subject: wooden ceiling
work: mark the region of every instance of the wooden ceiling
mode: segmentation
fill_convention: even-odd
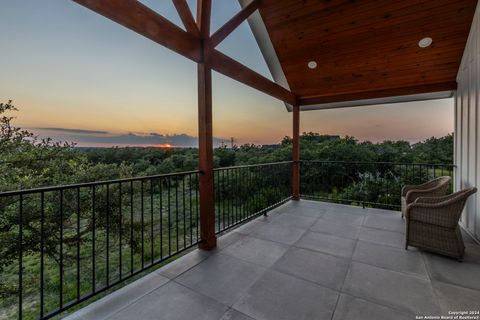
[[[314,104],[350,100],[376,98],[386,96],[448,90],[456,90],[456,77],[478,0],[404,0],[400,1],[382,0],[262,0],[259,10],[268,32],[292,92],[298,96],[303,104]],[[430,47],[420,48],[417,43],[424,37],[430,37],[434,40]],[[310,70],[307,65],[310,60],[316,61],[318,65],[317,69]]]

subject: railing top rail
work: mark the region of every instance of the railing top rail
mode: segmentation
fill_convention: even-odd
[[[118,179],[73,184],[61,185],[46,187],[28,189],[0,192],[0,197],[21,195],[44,192],[48,192],[85,187],[91,187],[104,185],[130,182],[135,181],[142,181],[159,178],[201,173],[198,169],[197,170],[189,171],[156,175]],[[302,160],[299,162],[312,163],[329,163],[336,164],[334,163],[355,164],[378,164],[401,165],[418,165],[436,167],[449,167],[453,168],[457,166],[453,164],[442,164],[420,163],[396,162],[379,162],[357,161],[318,160]],[[235,166],[214,168],[214,171],[220,171],[232,169],[259,167],[293,163],[293,161],[282,161],[280,162],[275,162],[256,164]]]
[[[283,161],[281,162],[274,162],[257,164],[247,165],[233,166],[227,167],[223,167],[215,168],[214,171],[220,171],[224,170],[233,169],[245,168],[254,167],[269,166],[283,164],[290,164],[294,162],[292,161]]]
[[[390,162],[368,161],[351,161],[331,160],[300,160],[301,162],[322,163],[335,163],[356,164],[380,164],[401,165],[414,165],[421,166],[419,165],[426,166],[435,166],[452,167],[452,168],[457,166],[454,164],[443,164],[421,163],[399,162]]]
[[[0,192],[0,197],[14,196],[19,195],[23,195],[35,193],[48,192],[80,188],[99,186],[103,185],[123,183],[137,181],[142,181],[160,178],[179,176],[196,174],[201,172],[197,170],[192,171],[187,171],[174,173],[162,174],[148,176],[136,177],[120,179],[107,180],[73,184],[61,185],[28,189]]]

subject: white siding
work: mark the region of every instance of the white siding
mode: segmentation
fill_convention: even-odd
[[[474,186],[479,186],[480,178],[480,130],[478,127],[480,123],[480,14],[480,5],[478,5],[476,11],[466,48],[464,53],[457,77],[458,87],[455,99],[455,163],[457,166],[455,173],[455,188],[458,189]],[[461,220],[463,227],[480,240],[480,193],[477,193],[473,198],[468,201],[466,208]]]

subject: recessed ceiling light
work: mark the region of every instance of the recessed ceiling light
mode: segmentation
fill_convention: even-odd
[[[419,41],[418,45],[420,48],[424,48],[429,47],[432,43],[433,42],[432,38],[428,37],[426,37],[424,38]]]
[[[317,68],[317,64],[316,61],[312,61],[314,60],[308,62],[308,66],[310,69],[314,69]]]

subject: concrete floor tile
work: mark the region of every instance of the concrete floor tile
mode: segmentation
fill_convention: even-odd
[[[135,303],[113,315],[108,319],[113,320],[130,320],[134,319],[149,320],[188,320],[192,319],[199,320],[216,320],[221,318],[223,314],[227,311],[228,307],[206,296],[197,293],[174,282],[169,283],[139,300]]]
[[[273,268],[278,271],[285,273],[307,280],[317,283],[335,290],[340,290],[348,270],[349,262],[348,260],[321,253],[299,248],[292,247],[281,259],[276,262]]]
[[[410,315],[400,314],[397,310],[361,299],[348,295],[342,294],[339,299],[333,319],[334,320],[409,320],[414,318]]]
[[[356,241],[350,239],[342,238],[326,234],[314,232],[308,232],[294,245],[297,247],[308,249],[325,253],[337,256],[346,258],[350,258],[352,255],[355,247]]]
[[[307,230],[295,227],[269,223],[258,228],[251,234],[252,236],[263,239],[290,245],[296,242]]]
[[[463,262],[458,262],[457,260],[439,255],[428,253],[424,253],[426,264],[429,272],[432,279],[443,282],[480,291],[480,246],[467,244],[465,255]]]
[[[405,233],[405,220],[399,215],[390,215],[384,214],[368,213],[364,221],[363,225],[367,227],[374,228],[402,233]]]
[[[267,267],[271,266],[288,250],[288,246],[279,243],[261,239],[249,237],[246,237],[231,245],[222,251],[222,253],[230,256]]]
[[[367,264],[376,266],[413,275],[419,276],[424,278],[428,277],[422,255],[419,251],[408,250],[387,246],[377,244],[369,242],[359,241],[357,244],[355,251],[353,255],[353,260]]]
[[[156,271],[157,273],[170,279],[172,279],[176,277],[195,266],[199,263],[208,258],[211,254],[211,252],[200,250],[195,250],[171,262]]]
[[[448,315],[448,311],[471,311],[475,310],[480,311],[480,291],[476,290],[473,290],[456,286],[436,281],[433,281],[432,284],[437,296],[443,315]]]
[[[384,245],[387,245],[399,248],[405,248],[405,236],[401,233],[383,230],[371,228],[363,227],[360,230],[359,239],[363,241],[371,242]]]
[[[336,236],[355,240],[358,239],[360,228],[359,226],[348,224],[343,223],[340,221],[325,219],[320,219],[310,228],[312,231],[319,232],[329,234]]]
[[[300,228],[307,229],[312,226],[317,219],[313,217],[307,216],[298,215],[293,213],[285,213],[274,218],[271,223],[276,224],[281,224],[283,225],[296,227]]]
[[[364,264],[352,262],[343,287],[343,292],[371,301],[375,301],[379,304],[391,307],[395,309],[402,310],[406,313],[417,315],[438,315],[440,311],[439,307],[436,302],[435,296],[430,281],[425,279]]]
[[[216,254],[205,261],[175,279],[175,281],[197,292],[201,293],[217,300],[230,307],[241,295],[248,288],[263,274],[266,269],[262,267],[222,254]]]
[[[95,320],[105,319],[113,314],[137,301],[154,290],[163,286],[169,282],[169,279],[154,272],[149,274],[106,296],[101,299],[96,301],[72,315],[66,318],[72,320],[76,319]]]
[[[254,284],[234,306],[235,309],[240,311],[245,314],[258,320],[330,320],[332,316],[338,296],[337,292],[285,274],[269,270]]]

